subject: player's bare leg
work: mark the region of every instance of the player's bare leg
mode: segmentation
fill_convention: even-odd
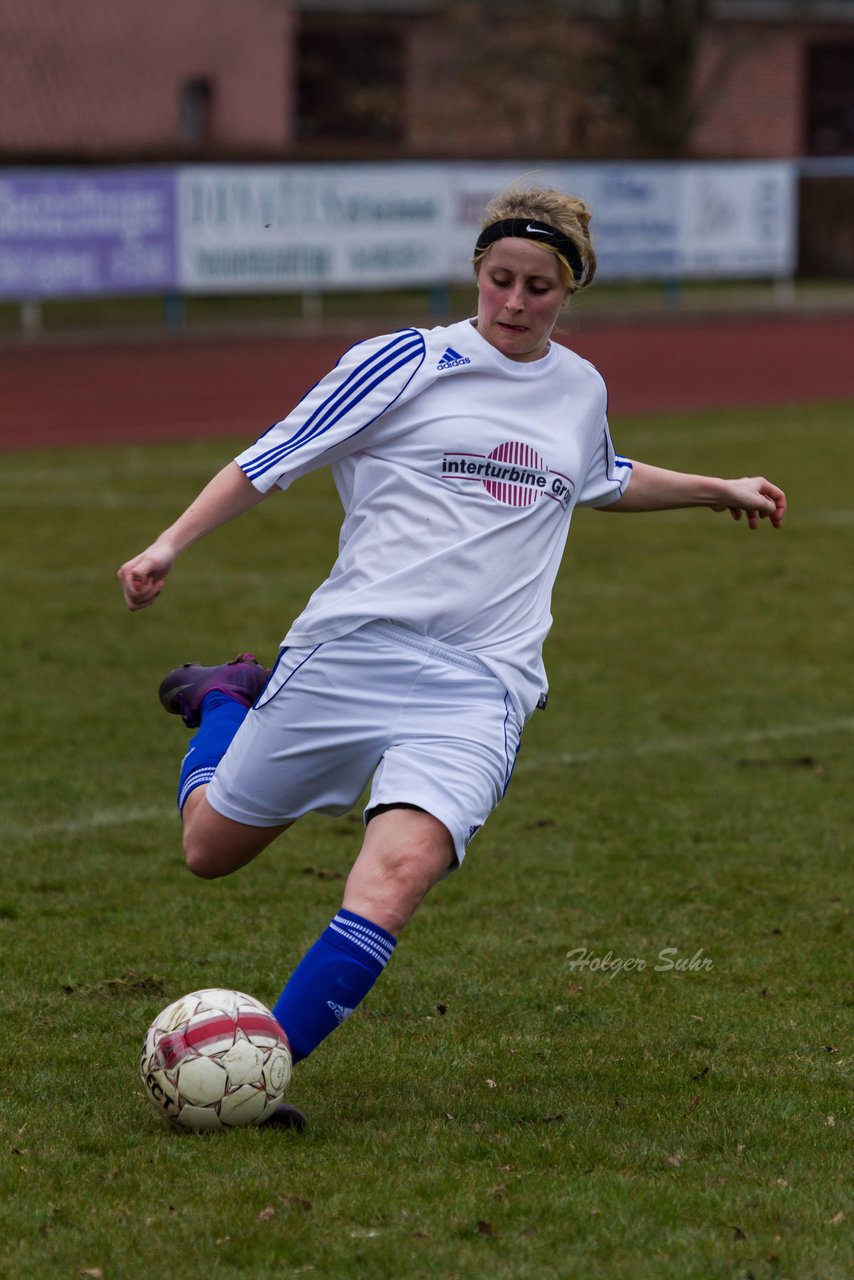
[[[362,847],[347,882],[342,907],[296,968],[273,1011],[286,1033],[296,1062],[305,1057],[358,1006],[382,972],[396,947],[397,936],[426,894],[454,861],[454,843],[448,829],[429,813],[409,807],[378,812],[368,824]],[[214,668],[191,664],[174,670],[161,683],[160,698],[166,710],[181,715],[187,727],[199,729],[182,763],[178,797],[184,822],[184,848],[188,869],[206,879],[228,875],[251,861],[290,826],[258,827],[240,823],[219,814],[206,799],[207,785],[254,701],[259,698],[269,673],[249,654],[241,654],[231,662]],[[284,1122],[296,1123],[292,1114]]]
[[[273,827],[256,827],[238,823],[218,813],[205,799],[206,786],[199,786],[189,794],[183,808],[185,862],[189,870],[199,877],[212,879],[226,876],[248,864],[292,824],[288,823]]]
[[[342,904],[345,909],[366,917],[397,937],[422,900],[455,860],[453,841],[450,832],[439,820],[424,811],[402,808],[389,810],[374,817],[367,826],[363,845],[348,878]]]
[[[290,1039],[295,1063],[306,1056],[356,1009],[381,975],[397,944],[397,936],[428,891],[448,868],[454,858],[453,838],[443,824],[422,810],[392,809],[375,816],[368,824],[362,848],[348,879],[342,907],[297,967],[272,1011]]]

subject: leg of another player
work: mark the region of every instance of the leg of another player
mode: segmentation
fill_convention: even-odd
[[[269,827],[255,827],[236,822],[218,813],[207,801],[205,794],[207,787],[203,785],[195,788],[187,797],[182,812],[184,827],[183,839],[186,865],[198,877],[211,879],[226,876],[248,864],[292,824]]]
[[[368,825],[362,849],[348,878],[341,910],[299,964],[272,1011],[289,1038],[295,1062],[307,1056],[328,1035],[348,1017],[369,992],[391,957],[399,934],[423,898],[454,860],[453,842],[447,827],[421,810],[393,809],[376,816]]]

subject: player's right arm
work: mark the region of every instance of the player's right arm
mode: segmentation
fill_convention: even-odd
[[[361,342],[344,354],[336,367],[311,389],[295,409],[221,471],[175,523],[146,550],[118,570],[127,606],[134,611],[154,603],[178,554],[208,532],[254,506],[276,488],[286,488],[291,479],[357,448],[363,440],[362,432],[418,387],[414,377],[425,360],[425,340],[419,331],[410,329]]]
[[[118,572],[126,604],[134,612],[152,604],[162,589],[165,579],[179,554],[208,533],[258,504],[267,496],[254,487],[236,462],[230,462],[215,476],[174,523],[160,534],[148,548],[121,566]]]

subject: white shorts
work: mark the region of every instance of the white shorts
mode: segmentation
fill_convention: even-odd
[[[507,790],[520,743],[521,719],[499,679],[476,657],[392,624],[375,622],[311,649],[283,648],[268,683],[241,726],[208,787],[207,800],[223,816],[251,826],[273,826],[291,822],[312,810],[337,816],[353,808],[372,778],[366,818],[377,805],[410,804],[427,811],[449,828],[460,863],[467,845]]]

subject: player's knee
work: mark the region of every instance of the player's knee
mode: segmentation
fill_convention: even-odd
[[[424,857],[418,849],[409,850],[404,849],[389,855],[379,866],[379,884],[393,896],[422,896],[431,888],[435,881],[435,876],[430,860]]]
[[[411,917],[414,911],[436,882],[438,875],[435,858],[425,858],[422,851],[403,847],[384,851],[382,855],[357,865],[349,880],[345,894],[345,904],[397,936]]]
[[[227,876],[242,868],[286,830],[289,823],[280,827],[254,828],[221,817],[204,805],[185,817],[183,837],[185,864],[192,873],[200,878],[213,879]]]
[[[228,873],[221,868],[221,861],[210,847],[193,835],[192,830],[185,830],[183,844],[184,849],[185,865],[190,872],[198,877],[208,879],[216,879]]]
[[[195,876],[205,879],[215,879],[223,873],[215,869],[204,847],[184,838],[184,867]]]

